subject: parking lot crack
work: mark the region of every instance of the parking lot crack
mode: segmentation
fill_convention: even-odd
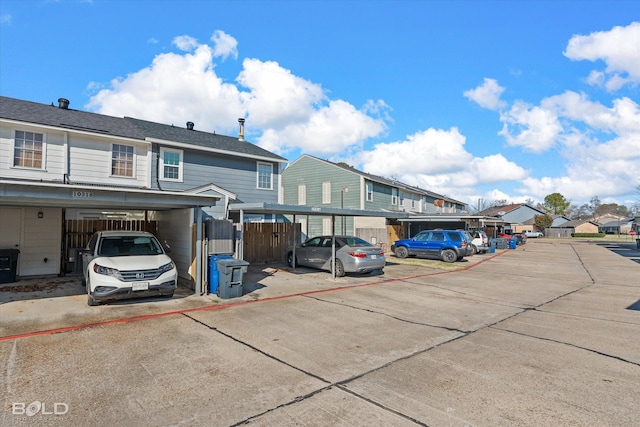
[[[406,323],[411,324],[436,328],[458,333],[465,334],[472,332],[473,331],[466,331],[455,328],[439,325],[429,324],[421,322],[418,322],[402,318],[385,313],[376,310],[360,307],[354,306],[349,304],[341,303],[327,300],[313,296],[306,295],[305,297],[321,302],[331,304],[339,305],[345,307],[370,313],[375,314],[394,319],[395,320]]]
[[[317,375],[302,369],[287,362],[257,347],[239,339],[217,328],[195,318],[186,313],[182,313],[182,315],[203,326],[219,334],[253,350],[277,362],[303,373],[311,377],[327,384],[331,384],[331,382]]]
[[[590,352],[598,355],[603,356],[636,366],[640,367],[640,363],[628,360],[619,356],[609,354],[593,349],[563,341],[527,334],[509,329],[496,326],[492,326],[492,328],[498,330],[526,337],[544,341],[551,342],[568,346],[574,348]]]

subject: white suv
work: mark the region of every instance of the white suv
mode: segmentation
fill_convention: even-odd
[[[86,286],[88,298],[88,305],[93,306],[107,300],[131,298],[161,295],[172,297],[177,285],[177,273],[176,266],[166,253],[160,243],[153,234],[147,232],[131,231],[101,231],[94,234],[82,255],[83,265],[83,282]]]
[[[490,243],[487,234],[483,231],[479,230],[475,230],[469,232],[473,238],[472,243],[475,253],[485,253],[489,251],[489,247]]]
[[[529,238],[539,238],[544,236],[545,235],[541,232],[532,230],[524,230],[523,232],[526,237]]]

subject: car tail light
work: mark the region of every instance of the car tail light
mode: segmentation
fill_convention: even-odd
[[[384,256],[384,251],[380,251],[379,254],[379,256]]]
[[[367,254],[362,252],[349,252],[349,255],[356,258],[366,258],[367,256]]]
[[[462,241],[461,246],[463,248],[465,248],[467,246],[467,242],[466,241]]]

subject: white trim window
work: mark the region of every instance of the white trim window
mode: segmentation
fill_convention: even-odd
[[[373,183],[369,182],[367,182],[366,185],[366,201],[370,201],[369,202],[373,201]]]
[[[182,182],[183,180],[183,151],[174,149],[164,148],[160,148],[160,180]]]
[[[395,206],[396,205],[398,204],[398,189],[396,188],[392,188],[391,191],[391,204]]]
[[[331,182],[323,182],[322,185],[322,203],[325,204],[330,204],[331,202]]]
[[[306,184],[299,184],[298,187],[298,205],[306,205]]]
[[[273,190],[273,164],[269,163],[257,162],[257,188],[265,190]]]
[[[328,217],[323,217],[322,222],[322,233],[325,235],[329,235],[333,234],[332,223],[333,225],[332,218]]]
[[[134,148],[133,146],[118,144],[112,144],[111,169],[111,175],[119,177],[134,177]]]
[[[14,136],[14,155],[13,166],[34,169],[44,169],[45,165],[46,143],[45,145],[44,134],[39,133],[16,130]]]

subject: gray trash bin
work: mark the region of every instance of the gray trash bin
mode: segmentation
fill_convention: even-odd
[[[216,261],[219,277],[218,296],[222,299],[240,297],[243,293],[243,274],[246,273],[249,263],[246,261],[233,258],[223,258]]]

